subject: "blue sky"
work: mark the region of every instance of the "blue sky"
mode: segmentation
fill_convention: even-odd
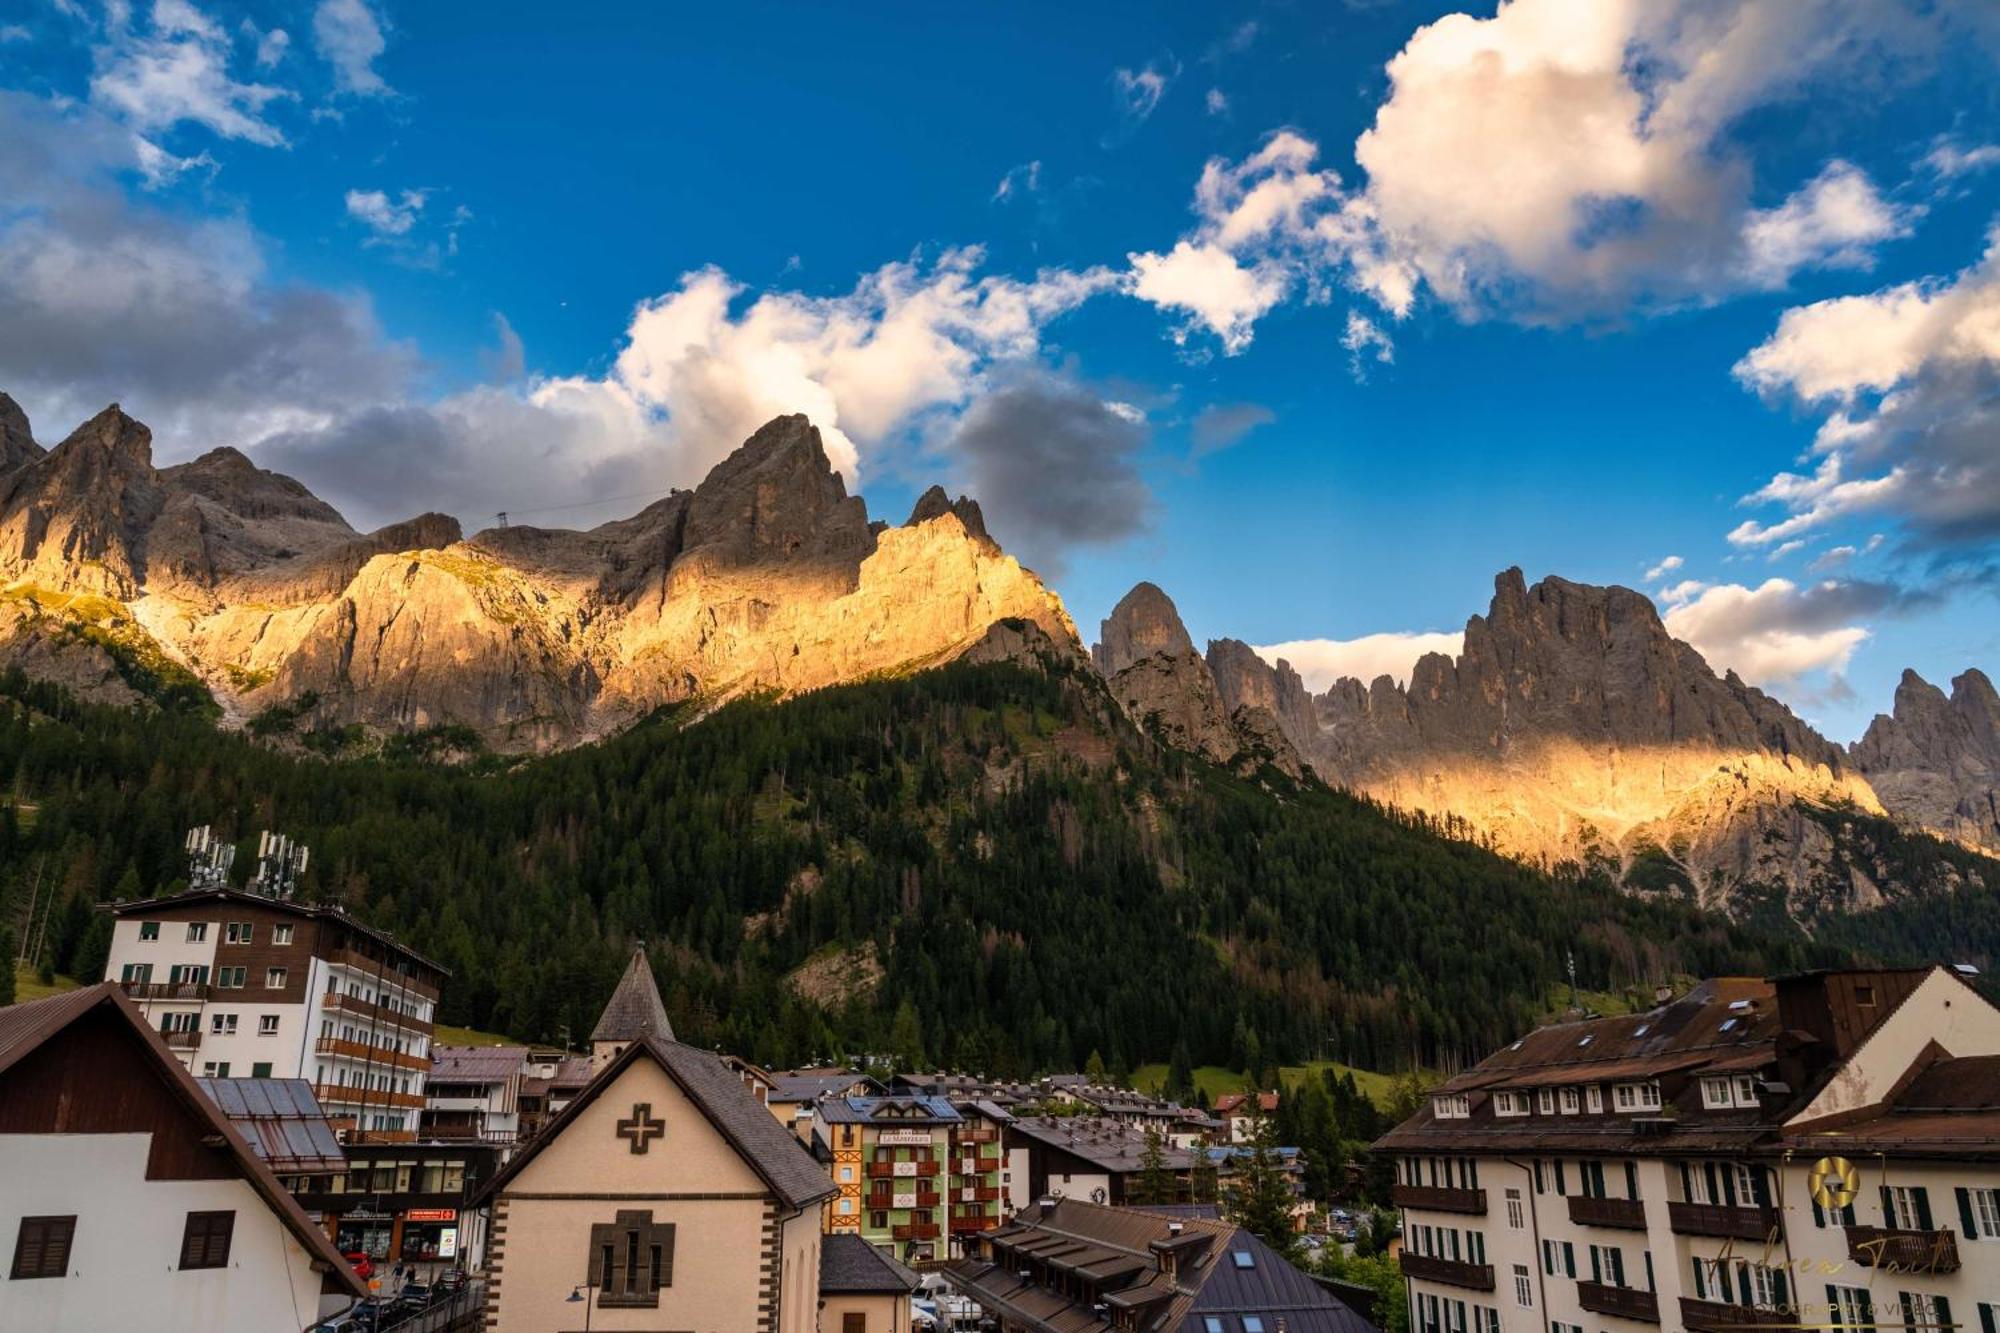
[[[2000,258],[1987,258],[2000,201],[2000,20],[1982,3],[1519,0],[1513,4],[1118,5],[661,7],[427,3],[14,0],[0,12],[1,384],[26,405],[45,444],[112,397],[155,427],[163,462],[229,443],[306,481],[364,527],[435,507],[477,529],[503,508],[525,521],[587,526],[694,479],[766,416],[807,410],[877,515],[897,519],[933,480],[977,495],[998,538],[1056,583],[1086,634],[1136,579],[1166,587],[1196,634],[1282,645],[1317,684],[1342,671],[1396,670],[1483,607],[1499,568],[1646,588],[1680,634],[1846,739],[1884,707],[1905,665],[1940,683],[1967,666],[2000,667],[1994,550],[2000,515]]]

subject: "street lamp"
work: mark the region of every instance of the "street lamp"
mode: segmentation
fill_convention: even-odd
[[[591,1321],[591,1299],[586,1293],[594,1288],[588,1282],[575,1287],[566,1299],[566,1303],[572,1303],[583,1302],[586,1307],[584,1332],[589,1333]]]

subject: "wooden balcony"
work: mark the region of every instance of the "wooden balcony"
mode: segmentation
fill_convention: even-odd
[[[211,997],[211,987],[205,983],[145,982],[131,981],[119,983],[126,995],[136,1001],[163,1001],[202,1002]]]
[[[358,1086],[315,1083],[313,1089],[316,1097],[323,1104],[338,1104],[344,1106],[363,1106],[382,1109],[422,1109],[425,1104],[424,1096],[381,1089],[371,1089]]]
[[[937,1223],[911,1223],[892,1226],[892,1238],[899,1241],[936,1239],[941,1232]]]
[[[387,1047],[329,1037],[316,1038],[315,1047],[316,1053],[353,1059],[375,1064],[428,1072],[432,1066],[432,1058],[405,1052],[397,1052]]]
[[[189,1030],[168,1031],[161,1033],[162,1039],[171,1050],[192,1050],[198,1048],[201,1042],[202,1033],[199,1029]]]
[[[919,1189],[903,1196],[914,1201],[898,1204],[895,1200],[897,1196],[891,1193],[877,1193],[867,1196],[866,1205],[870,1210],[889,1210],[915,1207],[930,1208],[939,1206],[942,1202],[940,1194],[934,1190],[923,1190]]]
[[[1000,1141],[997,1127],[987,1126],[961,1128],[955,1133],[955,1141],[960,1144],[992,1144]]]
[[[435,985],[395,969],[380,961],[365,956],[350,948],[337,948],[327,954],[324,959],[329,965],[347,968],[377,984],[393,987],[422,996],[434,1003],[440,995]]]
[[[392,1010],[378,1004],[365,1001],[336,992],[328,992],[320,998],[325,1011],[347,1014],[372,1024],[399,1028],[407,1032],[427,1036],[432,1034],[434,1026],[431,1022]]]
[[[1580,1279],[1577,1285],[1579,1302],[1584,1309],[1597,1313],[1655,1324],[1661,1323],[1656,1293]]]
[[[996,1216],[973,1215],[951,1217],[950,1228],[953,1233],[975,1233],[996,1228],[1002,1220]]]
[[[1689,1333],[1726,1333],[1731,1330],[1748,1327],[1769,1329],[1785,1327],[1789,1323],[1796,1327],[1798,1315],[1787,1316],[1767,1309],[1681,1297],[1680,1301],[1682,1322]]]
[[[1426,1280],[1459,1287],[1490,1292],[1495,1289],[1494,1268],[1490,1266],[1414,1254],[1406,1251],[1400,1255],[1400,1267],[1406,1278]]]
[[[1415,1185],[1395,1184],[1392,1189],[1392,1201],[1397,1207],[1462,1214],[1483,1215],[1488,1211],[1485,1190]]]
[[[971,1164],[969,1174],[989,1174],[999,1172],[1002,1168],[1001,1158],[995,1157],[981,1157],[973,1159],[967,1159]]]
[[[865,1175],[870,1178],[933,1178],[939,1173],[939,1164],[934,1160],[911,1162],[870,1162],[865,1164]]]
[[[1670,1230],[1681,1235],[1729,1238],[1761,1242],[1781,1236],[1781,1218],[1775,1208],[1752,1206],[1746,1207],[1678,1202],[1669,1202]]]
[[[1846,1228],[1849,1259],[1858,1264],[1899,1274],[1926,1273],[1945,1274],[1959,1271],[1961,1264],[1954,1231],[1947,1229],[1924,1230],[1850,1226]]]
[[[1642,1201],[1571,1195],[1567,1199],[1569,1216],[1572,1223],[1609,1228],[1645,1231],[1646,1223],[1644,1206]]]

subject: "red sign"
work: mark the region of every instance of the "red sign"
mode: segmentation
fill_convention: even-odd
[[[404,1216],[406,1222],[453,1222],[457,1220],[457,1211],[452,1209],[409,1209]]]

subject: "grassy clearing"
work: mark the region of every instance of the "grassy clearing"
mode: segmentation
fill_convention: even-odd
[[[434,1027],[433,1045],[476,1047],[481,1046],[496,1046],[521,1044],[504,1035],[473,1029],[439,1024]]]
[[[52,984],[43,984],[38,978],[34,970],[23,964],[15,964],[16,1002],[21,1003],[46,997],[78,988],[81,983],[77,979],[60,975],[55,976]]]
[[[1324,1070],[1332,1069],[1337,1075],[1352,1073],[1361,1092],[1379,1107],[1386,1107],[1393,1093],[1395,1076],[1351,1067],[1334,1061],[1315,1061],[1300,1065],[1284,1066],[1280,1072],[1285,1086],[1294,1086],[1307,1077],[1319,1078]],[[1212,1103],[1222,1095],[1246,1091],[1246,1085],[1241,1072],[1218,1066],[1203,1066],[1193,1070],[1196,1086]],[[1162,1062],[1140,1066],[1133,1071],[1132,1084],[1140,1091],[1157,1093],[1166,1081],[1168,1066]]]

